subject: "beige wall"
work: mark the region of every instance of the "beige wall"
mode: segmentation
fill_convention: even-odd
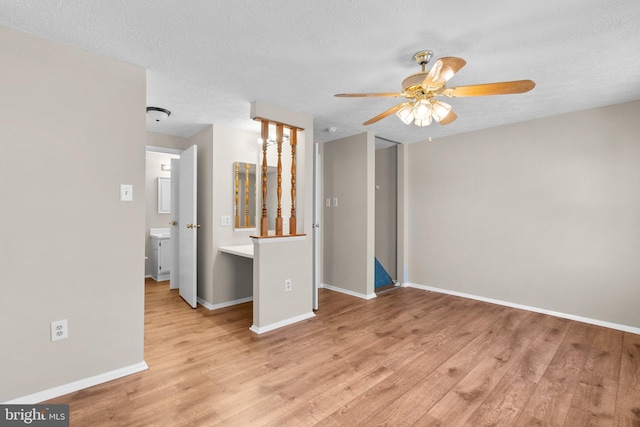
[[[235,231],[234,226],[234,199],[235,195],[234,172],[233,166],[236,161],[254,163],[258,161],[259,146],[257,142],[260,134],[218,126],[213,126],[213,184],[212,203],[212,252],[208,262],[211,263],[211,280],[205,284],[205,300],[215,305],[253,296],[253,284],[252,263],[250,259],[218,252],[219,246],[240,245],[250,245],[252,240],[248,237],[253,234],[247,230]],[[221,226],[221,219],[222,215],[231,217],[231,226]]]
[[[0,335],[3,341],[0,356],[0,402],[22,397],[122,368],[143,364],[145,181],[145,69],[62,45],[0,26],[0,97],[4,105],[0,120],[0,139],[5,160],[0,171],[0,196],[4,204],[1,227],[0,266],[2,273],[0,305]],[[69,339],[55,342],[50,341],[50,322],[68,319]],[[133,184],[133,202],[119,201],[119,184]]]
[[[258,162],[259,148],[257,141],[259,134],[220,126],[210,126],[190,138],[190,143],[198,146],[198,221],[201,226],[198,232],[198,297],[212,307],[252,297],[253,293],[252,261],[248,259],[217,251],[220,246],[243,245],[252,244],[249,235],[254,234],[248,230],[236,231],[233,226],[235,193],[233,165],[235,161],[254,163]],[[231,216],[232,226],[221,226],[222,215]]]
[[[158,213],[158,177],[171,178],[171,171],[161,171],[161,164],[171,165],[171,158],[179,158],[179,155],[170,154],[147,151],[146,156],[146,191],[145,189],[146,203],[145,240],[145,257],[147,257],[145,264],[145,276],[151,276],[151,251],[151,241],[149,233],[149,228],[169,228],[170,214],[164,214]]]
[[[409,224],[409,170],[408,166],[409,162],[408,154],[409,148],[409,144],[400,144],[397,148],[397,218],[396,216],[397,224],[397,254],[396,277],[397,282],[402,285],[409,284],[408,280],[409,244],[410,239]]]
[[[312,247],[313,162],[313,121],[312,117],[260,102],[253,102],[251,108],[251,117],[259,117],[268,120],[282,123],[305,130],[298,133],[296,187],[297,234],[307,234],[303,239],[293,238],[274,243],[254,243],[253,276],[254,309],[253,330],[258,331],[301,320],[313,314],[314,291],[312,269]],[[293,280],[293,290],[284,293],[284,281],[287,277]]]
[[[190,143],[197,146],[197,221],[201,226],[197,233],[198,266],[197,281],[197,296],[206,301],[211,301],[212,287],[212,278],[213,236],[213,195],[214,191],[213,184],[213,126],[209,126],[191,137]]]
[[[265,328],[293,319],[299,319],[308,317],[313,314],[310,296],[310,272],[303,260],[311,260],[311,255],[310,235],[302,240],[292,240],[259,239],[260,244],[255,244],[254,248],[254,315],[253,324],[254,328]],[[285,290],[285,282],[288,278],[292,284],[290,292]]]
[[[375,143],[373,133],[368,132],[361,134],[332,141],[322,144],[323,168],[323,284],[349,291],[362,296],[371,296],[374,292],[375,208],[374,180],[375,168]],[[333,198],[338,198],[338,206],[333,207]],[[326,199],[331,199],[331,207],[326,207]]]
[[[409,282],[634,327],[640,327],[640,287],[637,282],[640,277],[640,125],[640,102],[632,102],[439,139],[433,143],[416,143],[408,146],[409,190]]]
[[[386,270],[392,279],[396,279],[397,233],[397,146],[375,150],[375,256]]]
[[[147,131],[147,148],[152,147],[166,148],[173,149],[178,149],[182,151],[188,149],[192,144],[189,138],[163,134],[152,132]]]

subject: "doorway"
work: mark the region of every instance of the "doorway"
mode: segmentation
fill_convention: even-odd
[[[184,150],[147,147],[147,167],[146,171],[147,183],[147,229],[150,237],[146,239],[151,251],[147,255],[147,268],[151,267],[151,276],[157,278],[161,276],[165,281],[169,277],[170,288],[177,288],[181,297],[193,308],[197,308],[197,232],[200,226],[197,222],[197,146],[194,145]],[[164,269],[160,268],[160,253],[171,252],[163,257]],[[160,226],[155,229],[152,225]]]
[[[394,287],[397,282],[397,161],[397,143],[376,136],[375,165],[375,253],[376,263],[375,281],[376,292],[387,290]]]
[[[162,235],[164,230],[168,235],[170,224],[170,209],[166,209],[167,201],[162,195],[164,189],[164,197],[170,194],[170,187],[164,184],[171,179],[171,159],[179,159],[182,150],[170,148],[154,147],[148,146],[146,152],[145,210],[145,278],[168,280],[168,275],[171,270],[171,261],[162,256],[163,262],[158,265],[154,265],[154,251],[151,234]],[[157,270],[160,266],[160,276]]]

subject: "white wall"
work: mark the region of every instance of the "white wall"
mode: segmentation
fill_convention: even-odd
[[[439,139],[433,143],[416,143],[408,146],[409,190],[409,282],[634,327],[640,327],[640,285],[640,196],[640,102],[632,102]]]
[[[375,141],[373,133],[368,132],[324,143],[321,147],[323,159],[323,247],[323,284],[357,294],[362,297],[374,295],[375,205],[374,181],[375,167]],[[338,198],[338,206],[333,206],[333,198]],[[326,206],[326,199],[331,199],[331,206]]]
[[[69,47],[0,26],[0,97],[4,106],[0,118],[0,138],[4,160],[0,173],[0,197],[4,206],[0,228],[0,269],[2,273],[0,305],[0,335],[3,341],[0,356],[0,402],[20,398],[114,370],[143,365],[145,182],[145,72],[142,68]],[[69,339],[55,342],[50,341],[50,322],[68,319]],[[119,184],[133,184],[133,202],[119,201]]]

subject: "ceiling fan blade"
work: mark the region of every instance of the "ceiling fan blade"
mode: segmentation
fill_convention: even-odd
[[[457,115],[452,111],[450,111],[444,118],[439,121],[439,124],[444,125],[446,125],[456,120],[457,119]]]
[[[439,59],[438,59],[427,75],[422,83],[423,87],[437,88],[443,85],[461,69],[466,63],[464,59],[456,57],[444,57]]]
[[[400,93],[343,93],[339,94],[335,94],[334,96],[339,97],[402,97],[404,96]]]
[[[535,83],[531,80],[519,80],[517,81],[501,82],[485,84],[481,84],[448,88],[444,91],[443,95],[450,97],[462,97],[481,96],[507,94],[516,94],[528,92],[535,87]]]
[[[363,123],[363,125],[367,125],[372,124],[379,121],[380,120],[387,117],[392,114],[396,112],[402,108],[406,105],[411,104],[406,102],[405,102],[396,105],[393,107],[374,117],[370,119]]]

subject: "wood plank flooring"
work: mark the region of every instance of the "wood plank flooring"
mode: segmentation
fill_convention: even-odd
[[[146,282],[145,357],[149,370],[54,399],[48,403],[70,403],[71,426],[242,426],[247,425],[278,426],[640,426],[640,336],[544,315],[405,287],[381,294],[369,302],[327,290],[320,290],[320,308],[315,318],[261,335],[248,331],[252,323],[252,303],[211,311],[202,307],[191,309],[166,283]]]

